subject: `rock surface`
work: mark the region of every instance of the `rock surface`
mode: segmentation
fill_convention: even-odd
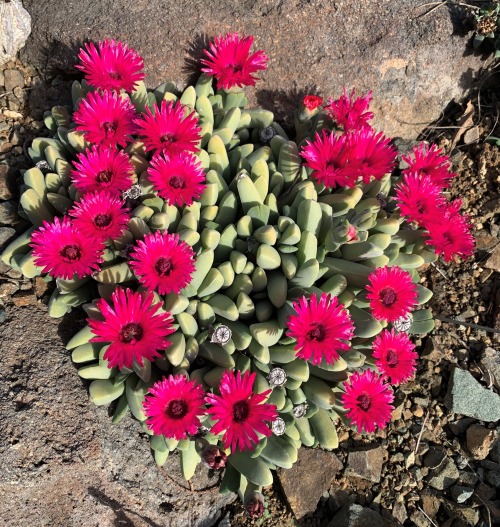
[[[468,428],[466,438],[468,451],[469,450],[475,460],[484,460],[488,455],[496,438],[496,434],[495,430],[490,430],[479,424],[474,424]]]
[[[381,446],[374,446],[363,450],[355,451],[349,453],[347,467],[345,473],[346,476],[352,476],[361,478],[376,483],[380,482],[381,473],[384,460],[384,452]]]
[[[382,517],[380,514],[373,510],[356,504],[344,506],[334,517],[328,526],[329,527],[389,527],[396,524],[394,522],[390,522]]]
[[[178,455],[173,455],[162,469],[156,468],[147,440],[138,423],[128,416],[118,425],[112,425],[106,408],[96,408],[89,400],[87,386],[79,377],[62,345],[82,324],[81,318],[50,320],[44,306],[36,304],[26,308],[6,308],[7,319],[0,327],[0,445],[2,468],[0,475],[0,518],[9,520],[6,525],[20,527],[36,526],[64,527],[108,527],[126,525],[137,527],[212,527],[221,516],[221,508],[234,500],[234,495],[219,495],[218,490],[218,475],[208,479],[208,471],[200,466],[192,482],[193,492],[181,476]],[[28,335],[26,323],[28,312],[30,321]]]
[[[298,460],[291,469],[280,469],[278,473],[283,491],[297,519],[301,518],[308,513],[315,511],[319,500],[324,492],[327,491],[334,476],[343,468],[342,464],[334,453],[317,449],[300,448],[298,456]]]
[[[347,1],[289,0],[255,2],[248,0],[214,0],[201,5],[193,1],[169,4],[168,9],[158,0],[89,0],[85,2],[68,2],[64,0],[25,0],[24,5],[37,22],[23,54],[23,59],[47,72],[57,70],[73,72],[78,50],[85,39],[95,40],[113,38],[125,41],[142,54],[145,60],[148,86],[153,87],[170,79],[182,87],[193,70],[208,39],[218,34],[234,31],[255,36],[254,49],[263,49],[269,57],[269,66],[255,90],[248,90],[251,104],[263,106],[274,111],[281,122],[284,116],[290,118],[298,100],[306,93],[317,92],[326,97],[340,95],[343,85],[365,93],[372,88],[374,97],[375,126],[385,130],[388,135],[413,138],[429,123],[435,120],[452,99],[460,99],[471,84],[473,75],[482,65],[481,59],[466,50],[469,24],[459,6],[444,6],[429,13],[430,7],[420,7],[412,0],[393,2],[378,0]]]
[[[456,367],[453,371],[445,401],[446,406],[450,409],[451,412],[464,415],[488,422],[493,422],[500,419],[500,396],[483,386],[467,371]]]

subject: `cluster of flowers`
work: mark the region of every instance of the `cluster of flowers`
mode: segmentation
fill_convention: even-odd
[[[78,191],[77,202],[67,217],[45,224],[31,236],[35,263],[53,276],[64,279],[87,276],[98,270],[107,241],[119,238],[130,219],[126,198],[132,185],[134,169],[125,148],[137,135],[152,155],[147,176],[157,192],[169,205],[188,206],[201,197],[205,188],[205,174],[197,155],[202,132],[194,111],[178,103],[164,101],[139,117],[127,94],[144,77],[142,57],[124,44],[106,40],[97,45],[89,44],[80,52],[81,69],[95,90],[82,99],[73,117],[89,146],[73,165],[72,182]],[[123,371],[160,357],[159,351],[169,347],[168,335],[174,332],[172,317],[154,302],[154,290],[161,295],[179,292],[190,283],[196,254],[177,234],[157,231],[141,240],[127,252],[129,264],[146,292],[118,288],[111,296],[111,303],[101,298],[97,304],[102,319],[88,319],[96,342],[109,343],[103,359]],[[168,376],[154,385],[144,403],[148,427],[156,434],[181,440],[198,431],[204,413],[212,417],[212,434],[223,434],[224,448],[241,451],[253,448],[261,436],[272,434],[267,424],[277,418],[276,406],[264,403],[271,390],[256,394],[252,392],[255,374],[224,371],[218,394],[205,394],[201,385],[182,376]],[[397,153],[389,139],[374,131],[368,122],[373,116],[368,107],[372,93],[360,98],[345,93],[337,100],[330,100],[325,109],[342,132],[324,130],[304,145],[301,153],[316,180],[328,188],[349,187],[379,179],[394,169]],[[403,158],[408,164],[396,194],[402,215],[429,231],[429,243],[448,260],[471,255],[474,247],[467,220],[459,215],[460,202],[447,204],[440,190],[450,185],[449,161],[440,151],[422,145],[414,149],[414,158]],[[373,354],[379,374],[369,370],[353,374],[344,385],[343,405],[352,424],[361,432],[385,426],[391,418],[393,395],[391,386],[407,381],[415,372],[417,355],[407,334],[385,329],[373,340]],[[296,357],[316,363],[334,364],[354,336],[354,326],[349,313],[335,296],[311,294],[294,302],[295,315],[288,318],[288,336],[296,340]],[[205,55],[203,72],[216,78],[219,89],[255,84],[255,72],[265,69],[267,58],[262,51],[250,54],[253,38],[233,34],[216,38]],[[417,288],[408,272],[397,267],[380,267],[369,276],[366,291],[373,317],[390,324],[407,316],[417,303]],[[312,94],[304,99],[303,106],[313,113],[324,100]]]

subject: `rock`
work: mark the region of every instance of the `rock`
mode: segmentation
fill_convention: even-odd
[[[440,499],[432,492],[428,490],[423,490],[420,500],[422,504],[422,508],[425,512],[430,518],[435,518],[437,514],[440,507],[441,503]]]
[[[442,490],[446,489],[455,483],[458,478],[460,474],[455,464],[451,458],[446,458],[443,464],[437,469],[432,470],[427,477],[428,485],[437,490]]]
[[[459,485],[453,485],[450,490],[450,494],[453,500],[459,504],[463,503],[469,499],[472,495],[474,493],[474,489],[471,487],[466,487]]]
[[[500,388],[500,352],[495,349],[490,347],[486,347],[482,355],[480,362],[481,366],[492,376],[492,382],[497,386],[495,387]]]
[[[4,164],[0,166],[0,200],[10,200],[13,196],[10,189],[11,182],[11,178],[9,176],[9,166]]]
[[[89,400],[88,385],[81,382],[64,344],[84,323],[85,316],[77,312],[58,320],[48,319],[45,306],[38,303],[29,309],[7,308],[7,321],[0,325],[0,341],[4,343],[0,365],[0,419],[2,430],[0,437],[0,454],[2,461],[0,476],[0,518],[8,518],[8,524],[13,527],[41,526],[62,527],[118,526],[151,527],[210,527],[217,524],[225,507],[235,499],[235,494],[220,495],[214,487],[219,475],[211,477],[208,470],[200,465],[191,481],[193,493],[181,475],[179,454],[172,454],[162,469],[156,467],[147,438],[139,423],[128,415],[117,425],[112,423],[106,407],[96,407]]]
[[[394,505],[392,512],[393,517],[401,524],[403,524],[407,520],[408,516],[404,502],[404,500],[398,500]]]
[[[467,506],[455,504],[455,503],[445,499],[442,500],[445,509],[451,517],[464,521],[466,525],[471,527],[475,526],[478,522],[480,518],[480,514],[479,510]]]
[[[44,279],[39,276],[35,277],[35,291],[37,298],[40,298],[47,292],[48,288],[48,284]]]
[[[16,281],[16,283],[12,282],[5,282],[0,284],[0,300],[3,300],[10,301],[13,294],[19,290],[19,285]]]
[[[376,483],[380,482],[382,468],[384,461],[384,452],[381,446],[369,447],[371,448],[355,451],[350,451],[349,453],[347,465],[345,472],[345,476],[352,476],[361,478]]]
[[[4,247],[7,243],[16,233],[15,229],[8,227],[0,227],[0,249]]]
[[[476,246],[477,250],[481,250],[486,251],[492,248],[498,244],[498,238],[490,234],[485,231],[481,231],[475,236]]]
[[[15,69],[8,69],[4,71],[5,83],[5,88],[6,92],[13,92],[16,87],[24,87],[24,78],[23,74],[19,71]]]
[[[333,477],[344,467],[335,454],[318,449],[301,448],[298,455],[298,459],[291,469],[284,470],[280,469],[278,473],[284,494],[297,519],[301,519],[306,514],[316,510],[318,502],[323,494],[330,487]]]
[[[16,225],[19,221],[19,217],[17,214],[17,208],[18,210],[17,204],[13,201],[5,201],[0,203],[0,226],[5,225]]]
[[[19,307],[23,307],[32,305],[36,304],[37,299],[33,292],[34,291],[20,291],[11,298],[15,306]]]
[[[491,390],[484,387],[467,371],[454,367],[449,383],[448,391],[445,398],[445,404],[451,412],[464,415],[488,422],[493,422],[500,419],[500,396]]]
[[[469,470],[463,470],[460,472],[460,476],[459,481],[465,486],[474,486],[478,481],[478,476],[473,472]]]
[[[488,483],[497,489],[500,489],[500,472],[496,470],[489,470],[486,474],[486,479],[487,483]]]
[[[333,518],[327,527],[389,527],[394,524],[385,519],[375,511],[357,504],[345,505]]]
[[[24,61],[46,71],[58,70],[73,73],[79,46],[84,38],[96,41],[112,36],[127,43],[144,56],[148,85],[152,87],[169,80],[182,85],[195,68],[186,64],[186,49],[191,63],[199,64],[200,48],[206,48],[206,40],[221,31],[234,31],[255,36],[254,50],[263,49],[271,59],[268,71],[259,76],[265,80],[247,91],[251,105],[259,104],[276,112],[278,122],[293,115],[292,111],[303,94],[317,90],[324,96],[338,97],[344,85],[361,93],[373,90],[374,99],[372,107],[376,117],[375,126],[384,129],[389,136],[416,138],[419,132],[438,117],[449,101],[462,99],[482,65],[480,57],[467,52],[468,40],[458,34],[456,27],[466,22],[456,14],[452,20],[446,8],[424,17],[426,7],[416,7],[414,1],[361,0],[357,2],[337,2],[284,0],[280,3],[220,0],[205,3],[202,12],[194,1],[169,5],[168,13],[162,10],[158,2],[134,2],[130,0],[90,0],[83,2],[25,0],[24,5],[37,22],[22,57]],[[158,54],[158,42],[162,42],[162,51]],[[301,43],[301,53],[297,53],[297,43]],[[337,79],[333,90],[332,79]]]
[[[500,245],[497,245],[486,262],[485,261],[484,267],[491,269],[497,272],[500,272]]]
[[[484,460],[488,455],[496,438],[496,434],[495,430],[490,430],[479,424],[474,424],[467,429],[466,439],[468,451],[469,450],[475,460]]]
[[[31,21],[29,13],[24,8],[21,0],[11,0],[8,2],[3,2],[2,11],[2,31],[0,34],[0,65],[7,63],[9,60],[14,59],[19,49],[23,47],[31,31]]]
[[[423,458],[423,462],[424,466],[435,470],[439,468],[444,462],[447,456],[446,451],[442,447],[437,446],[433,447],[430,447],[428,451]]]

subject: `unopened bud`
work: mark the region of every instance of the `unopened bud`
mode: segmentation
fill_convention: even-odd
[[[250,495],[245,497],[244,503],[245,509],[247,513],[250,518],[255,519],[260,518],[264,514],[265,508],[264,496],[258,492],[252,492]]]
[[[223,468],[226,466],[227,456],[225,452],[221,450],[215,445],[207,444],[201,452],[201,458],[204,464],[209,468],[214,470],[218,470]]]

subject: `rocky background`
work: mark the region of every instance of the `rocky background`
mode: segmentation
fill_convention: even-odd
[[[90,0],[85,1],[24,0],[32,19],[32,35],[16,59],[0,67],[0,247],[25,227],[16,213],[21,180],[19,170],[30,166],[24,152],[31,139],[43,133],[43,111],[68,100],[77,52],[84,39],[116,38],[126,41],[145,57],[149,87],[170,79],[183,86],[195,71],[194,65],[209,37],[232,30],[255,35],[256,45],[270,56],[270,67],[251,94],[252,103],[273,110],[289,126],[293,108],[305,92],[337,97],[344,86],[373,91],[376,125],[406,148],[418,136],[435,141],[452,153],[457,174],[451,194],[461,198],[476,227],[478,252],[468,263],[430,266],[425,277],[434,293],[433,310],[439,319],[434,333],[420,342],[421,360],[416,380],[398,389],[394,418],[388,429],[366,438],[340,428],[341,447],[334,453],[303,449],[296,467],[279,473],[274,487],[266,493],[270,511],[257,523],[246,518],[235,496],[217,494],[218,477],[201,468],[190,484],[183,481],[174,455],[161,470],[155,466],[144,434],[130,417],[113,426],[105,409],[93,407],[88,398],[87,385],[78,376],[63,345],[85,322],[81,311],[55,321],[46,314],[47,284],[40,279],[27,280],[0,263],[0,496],[0,525],[9,527],[228,526],[234,525],[359,527],[399,525],[425,527],[491,526],[500,524],[500,357],[497,334],[483,327],[500,328],[500,292],[496,284],[500,266],[500,158],[496,141],[499,106],[497,72],[486,57],[470,52],[471,20],[461,2],[425,3],[408,0],[315,1],[293,0],[272,1],[216,0],[201,5],[190,1],[176,4],[151,0]]]

